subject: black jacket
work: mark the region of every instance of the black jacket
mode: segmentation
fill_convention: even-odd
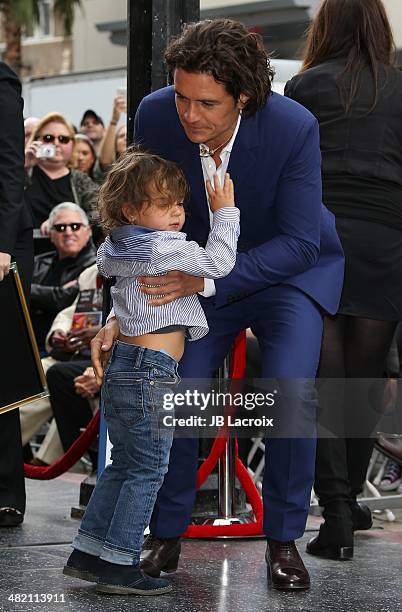
[[[344,71],[345,59],[339,58],[325,62],[297,75],[286,85],[284,94],[300,103],[313,113],[319,121],[322,158],[323,202],[338,216],[355,218],[382,223],[402,231],[402,73],[391,66],[379,65],[377,102],[374,108],[375,88],[369,67],[362,72],[358,91],[349,112],[345,112],[337,82]]]
[[[371,74],[368,68],[362,73],[361,84],[356,100],[353,104],[350,113],[346,114],[342,105],[337,80],[345,65],[345,61],[340,59],[325,62],[293,77],[286,85],[285,95],[300,103],[316,116],[319,122],[324,174],[340,174],[344,172],[361,176],[378,178],[395,182],[402,186],[402,73],[395,68],[380,66],[380,79],[377,105],[371,113],[367,113],[373,104],[375,91]]]
[[[60,286],[47,286],[42,284],[51,267],[55,265],[58,261],[57,253],[53,252],[44,253],[35,257],[34,264],[33,280],[31,288],[31,313],[34,315],[40,313],[49,313],[54,317],[58,312],[71,304],[74,300],[78,293],[78,287],[72,287],[65,289],[62,287],[65,283],[78,278],[82,271],[93,264],[96,259],[96,251],[91,239],[90,241],[75,258],[69,258],[65,260],[65,266],[62,272],[60,282]]]
[[[15,73],[4,63],[0,61],[0,252],[12,254],[17,240],[18,234],[24,230],[33,227],[32,213],[25,204],[23,196],[24,180],[24,147],[23,102],[21,95],[21,85]]]

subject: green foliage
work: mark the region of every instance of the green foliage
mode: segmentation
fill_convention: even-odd
[[[0,11],[3,11],[16,25],[26,27],[31,27],[39,22],[40,12],[39,13],[40,0],[0,0]],[[74,12],[76,7],[81,6],[81,0],[55,0],[54,5],[54,12],[62,19],[64,31],[66,35],[71,35],[74,18]]]
[[[28,26],[38,22],[39,18],[39,0],[2,0],[0,3],[0,9],[6,13],[8,18],[12,20],[17,26]]]
[[[54,7],[55,14],[59,15],[63,21],[63,25],[66,35],[71,35],[74,18],[74,12],[76,7],[81,7],[81,0],[55,0]]]

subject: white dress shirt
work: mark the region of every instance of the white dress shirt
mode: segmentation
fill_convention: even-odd
[[[205,157],[200,157],[204,180],[205,185],[206,180],[210,180],[212,185],[214,184],[213,179],[214,174],[217,174],[222,186],[228,167],[231,153],[239,128],[241,120],[241,111],[232,137],[222,150],[219,156],[221,160],[221,165],[217,168],[214,160],[211,156]],[[215,283],[213,279],[204,278],[204,290],[198,293],[204,297],[213,297],[216,293]],[[212,213],[209,208],[210,224],[212,224]],[[208,202],[208,195],[206,191],[206,193]]]

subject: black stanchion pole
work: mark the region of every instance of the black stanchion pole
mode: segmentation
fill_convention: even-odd
[[[199,0],[153,0],[153,21],[152,44],[152,75],[151,77],[152,91],[168,85],[168,76],[163,59],[165,50],[168,44],[172,38],[180,34],[185,23],[198,21],[200,17]]]
[[[199,6],[199,0],[128,0],[127,4],[128,24],[127,69],[128,108],[127,117],[127,124],[128,144],[132,144],[135,112],[144,96],[168,84],[168,76],[164,62],[164,53],[169,40],[180,33],[184,24],[190,22],[199,20],[200,11]]]
[[[153,0],[127,0],[127,25],[128,29],[127,46],[127,144],[130,145],[133,141],[134,120],[136,111],[143,97],[151,92],[152,84],[152,49],[153,27],[152,19],[153,13]]]

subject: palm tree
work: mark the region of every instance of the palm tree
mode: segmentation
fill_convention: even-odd
[[[32,28],[35,24],[39,22],[40,14],[40,6],[41,0],[0,0],[0,12],[2,14],[6,48],[3,57],[4,61],[19,74],[22,68],[21,45],[21,39],[24,28]],[[54,14],[60,16],[62,20],[65,36],[71,35],[72,28],[74,20],[74,14],[76,6],[81,6],[81,0],[54,0]]]

